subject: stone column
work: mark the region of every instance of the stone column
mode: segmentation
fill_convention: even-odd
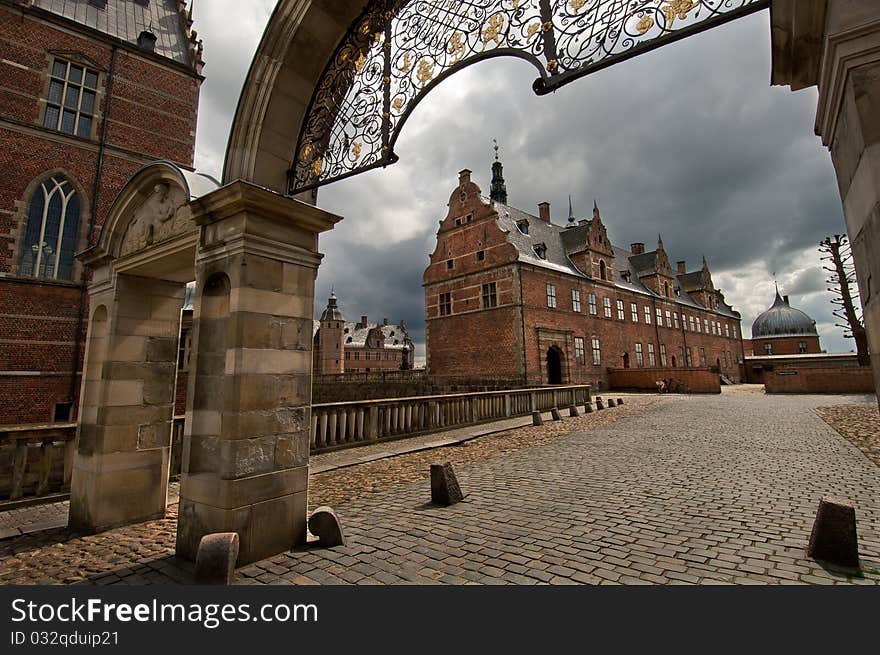
[[[306,542],[306,535],[314,294],[314,280],[321,257],[317,252],[319,233],[332,228],[339,218],[314,207],[239,181],[191,203],[194,219],[202,228],[196,259],[197,290],[194,317],[193,355],[196,365],[190,376],[176,553],[185,558],[194,560],[199,542],[207,533],[236,532],[240,538],[239,565],[263,559]]]
[[[112,275],[109,262],[95,271],[90,294],[91,318],[86,353],[76,450],[72,473],[69,523],[72,528],[85,532],[97,532],[121,525],[164,517],[166,508],[180,314],[185,290],[183,284],[120,274]]]
[[[793,90],[814,86],[819,88],[819,103],[816,130],[831,153],[843,202],[847,230],[852,246],[870,348],[876,389],[880,390],[880,238],[880,15],[876,0],[774,0],[771,11],[773,35],[773,84],[790,85]]]

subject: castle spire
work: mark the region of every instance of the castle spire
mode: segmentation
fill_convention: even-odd
[[[490,199],[501,204],[507,204],[508,200],[508,195],[505,181],[503,175],[503,165],[500,160],[499,153],[500,148],[498,144],[497,140],[493,139],[495,155],[495,160],[492,166],[492,173],[493,173],[490,191]]]

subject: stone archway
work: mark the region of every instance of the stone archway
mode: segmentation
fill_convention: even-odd
[[[80,256],[94,273],[89,293],[92,308],[71,494],[70,526],[82,532],[95,532],[165,516],[180,312],[187,282],[196,280],[192,352],[196,365],[189,379],[177,539],[177,554],[193,560],[202,536],[215,532],[237,531],[241,537],[240,564],[261,559],[306,542],[311,352],[314,277],[321,258],[317,251],[318,235],[342,219],[305,204],[240,181],[226,186],[161,161],[141,169],[124,188],[114,204],[97,245]]]

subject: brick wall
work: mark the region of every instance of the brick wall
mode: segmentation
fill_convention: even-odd
[[[818,354],[822,352],[820,344],[820,340],[818,336],[810,337],[789,337],[765,338],[749,340],[744,343],[747,355],[763,356],[768,354],[765,347],[768,343],[772,348],[771,356],[806,354]],[[806,350],[802,351],[800,347],[802,343],[806,344]]]
[[[799,394],[822,393],[874,393],[873,375],[871,367],[832,366],[826,367],[787,365],[764,373],[764,380],[766,393],[782,394],[786,393]]]
[[[79,30],[75,23],[49,20],[29,10],[2,4],[0,8],[0,149],[0,281],[0,423],[36,423],[51,420],[55,402],[70,401],[70,386],[79,391],[79,375],[72,371],[80,313],[80,295],[84,272],[78,264],[69,283],[42,283],[17,278],[28,206],[39,183],[51,174],[63,174],[78,192],[81,210],[77,253],[89,244],[89,222],[100,228],[120,190],[137,169],[155,159],[168,159],[188,168],[193,162],[200,78],[191,70],[170,61],[123,46],[117,50],[112,101],[108,103],[112,42],[106,38]],[[90,138],[78,138],[42,127],[54,51],[99,72],[95,117]],[[95,217],[91,215],[96,192],[99,141],[106,120],[107,143]],[[21,378],[23,370],[36,374]]]
[[[617,390],[637,390],[658,391],[657,381],[665,381],[668,392],[677,393],[706,393],[721,394],[720,375],[705,369],[670,369],[615,369],[609,373],[611,388]]]

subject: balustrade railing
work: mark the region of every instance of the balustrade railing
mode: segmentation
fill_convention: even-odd
[[[527,415],[535,411],[548,411],[553,408],[584,404],[590,400],[590,385],[443,395],[312,405],[310,446],[313,453],[332,450],[375,442]]]
[[[72,471],[76,427],[75,423],[55,423],[57,424],[0,426],[0,500],[19,501],[31,496],[38,497],[69,490]]]

